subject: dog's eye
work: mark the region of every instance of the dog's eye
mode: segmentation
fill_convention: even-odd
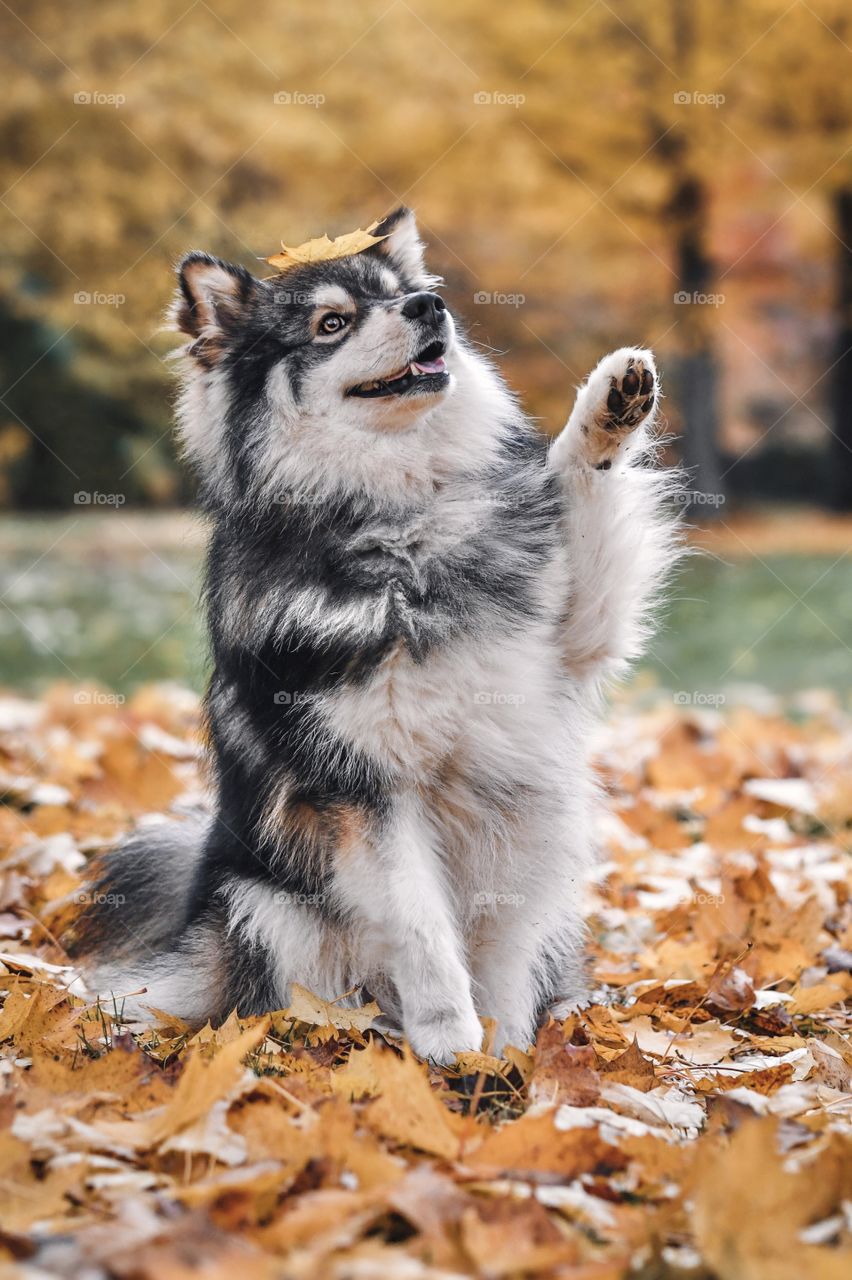
[[[345,328],[348,323],[348,318],[338,313],[329,313],[323,317],[318,326],[318,332],[322,334],[332,334],[340,332]]]

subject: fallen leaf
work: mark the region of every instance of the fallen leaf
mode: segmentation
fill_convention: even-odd
[[[593,1104],[600,1095],[600,1078],[597,1071],[597,1054],[590,1044],[574,1045],[566,1042],[561,1025],[552,1021],[539,1029],[534,1050],[532,1073],[528,1085],[529,1099],[536,1104],[553,1106],[565,1102],[580,1106]]]
[[[704,1157],[695,1164],[693,1225],[702,1254],[720,1280],[839,1280],[852,1269],[852,1249],[819,1248],[801,1243],[801,1230],[836,1211],[852,1185],[852,1164],[848,1142],[837,1140],[798,1170],[786,1170],[779,1157],[777,1121],[771,1118],[746,1122],[725,1145],[705,1143]]]
[[[430,1085],[426,1071],[407,1049],[402,1057],[372,1041],[364,1050],[352,1052],[345,1067],[333,1075],[332,1086],[340,1096],[352,1098],[368,1096],[370,1101],[365,1110],[365,1120],[369,1127],[398,1143],[448,1159],[456,1158],[460,1152],[460,1132],[450,1113],[441,1103]]]
[[[314,1026],[330,1026],[340,1030],[367,1030],[382,1013],[375,1001],[356,1008],[345,1008],[333,1003],[324,1001],[297,983],[291,983],[291,1002],[283,1016]]]
[[[269,1019],[262,1019],[256,1025],[222,1047],[212,1059],[205,1059],[198,1050],[188,1055],[173,1096],[166,1106],[146,1117],[101,1125],[102,1132],[112,1139],[141,1150],[152,1148],[203,1121],[214,1105],[229,1097],[238,1085],[244,1074],[243,1059],[263,1042],[269,1028]]]
[[[603,1140],[592,1130],[562,1130],[556,1127],[554,1111],[535,1115],[528,1114],[491,1132],[478,1147],[465,1155],[465,1166],[480,1174],[487,1170],[492,1177],[510,1174],[548,1173],[557,1174],[566,1182],[586,1173],[610,1173],[626,1166],[626,1158],[618,1148]]]

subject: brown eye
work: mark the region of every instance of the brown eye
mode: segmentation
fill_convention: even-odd
[[[318,327],[319,334],[334,334],[342,331],[348,322],[348,318],[337,313],[328,313],[321,321]]]

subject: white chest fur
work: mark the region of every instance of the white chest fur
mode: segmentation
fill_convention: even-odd
[[[401,642],[387,655],[365,683],[342,688],[323,700],[323,711],[333,731],[352,747],[396,774],[418,783],[463,745],[468,755],[472,744],[478,744],[475,754],[489,758],[491,770],[498,768],[510,777],[524,771],[529,752],[540,758],[542,738],[551,743],[558,736],[565,680],[559,672],[557,647],[549,624],[537,623],[508,640],[504,635],[489,642],[472,636],[438,648],[422,659],[415,658]]]

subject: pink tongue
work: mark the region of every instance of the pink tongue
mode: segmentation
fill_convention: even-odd
[[[444,357],[438,357],[437,359],[426,362],[413,362],[414,367],[421,373],[435,373],[444,372],[446,367]]]

